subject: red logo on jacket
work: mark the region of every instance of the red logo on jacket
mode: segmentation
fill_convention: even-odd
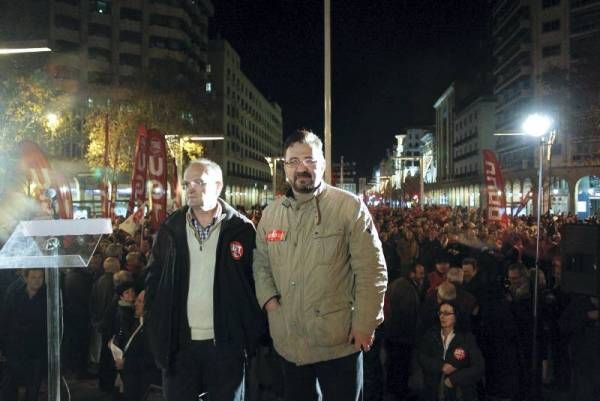
[[[454,357],[457,361],[461,361],[465,359],[466,357],[466,351],[462,348],[459,347],[455,349],[453,353]]]
[[[242,244],[238,241],[232,241],[230,244],[230,249],[232,257],[235,260],[240,260],[242,257],[244,253],[244,249]]]

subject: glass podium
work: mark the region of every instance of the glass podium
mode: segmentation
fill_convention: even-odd
[[[49,401],[61,401],[61,394],[60,348],[62,336],[62,310],[59,268],[86,268],[98,245],[103,234],[112,234],[112,225],[110,219],[88,219],[86,220],[45,220],[21,221],[0,251],[0,269],[23,269],[40,268],[45,269],[46,292],[47,296],[48,361],[47,384]]]

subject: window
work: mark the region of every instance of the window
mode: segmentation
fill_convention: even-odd
[[[88,82],[92,84],[110,84],[112,79],[111,74],[106,72],[102,72],[90,71],[88,74]]]
[[[90,23],[88,27],[88,34],[91,36],[98,36],[110,38],[111,36],[111,27],[108,25],[98,24],[94,23]]]
[[[211,64],[206,64],[206,73],[210,73],[213,71],[211,71],[212,69]]]
[[[123,19],[137,21],[141,21],[142,19],[142,11],[140,10],[124,7],[123,6],[120,10],[120,19]]]
[[[141,58],[139,55],[127,54],[120,54],[119,59],[119,61],[120,65],[124,65],[136,67],[140,67],[141,65]]]
[[[543,23],[542,27],[542,31],[545,32],[550,32],[560,30],[560,20],[556,19],[558,20],[554,20],[547,22]]]
[[[141,43],[142,39],[142,36],[140,32],[131,31],[127,30],[122,30],[124,31],[120,31],[120,41],[124,42],[128,42],[137,44]]]
[[[212,84],[211,82],[207,82],[205,86],[205,90],[207,93],[211,93],[212,91]]]
[[[79,51],[79,45],[80,44],[62,40],[56,40],[55,43],[56,50],[63,52]]]
[[[547,8],[559,5],[560,4],[560,0],[542,0],[542,6],[543,8]]]
[[[55,18],[55,24],[57,28],[61,28],[66,29],[79,31],[80,24],[79,20],[78,20],[74,18],[62,15],[56,15]]]
[[[542,57],[544,58],[558,56],[561,54],[561,49],[560,45],[553,45],[555,46],[551,46],[543,47],[542,52]]]
[[[106,49],[93,47],[89,47],[91,48],[88,48],[88,56],[90,59],[99,60],[103,60],[107,62],[111,62],[111,51]]]

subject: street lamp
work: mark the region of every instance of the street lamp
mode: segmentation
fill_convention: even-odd
[[[280,157],[272,157],[266,156],[264,157],[268,164],[272,175],[272,177],[273,183],[272,181],[273,200],[277,199],[276,198],[277,168],[277,162],[280,161],[284,161],[284,158]]]
[[[46,120],[48,128],[54,133],[58,127],[60,123],[60,119],[58,115],[56,113],[50,112],[46,114]]]
[[[545,137],[550,132],[553,125],[553,119],[545,115],[536,113],[527,117],[522,126],[523,131],[527,135],[540,138],[539,149],[538,183],[537,206],[537,228],[536,249],[535,264],[534,287],[533,322],[532,345],[532,373],[534,397],[539,396],[538,362],[537,337],[538,327],[539,277],[540,243],[543,185],[543,168]],[[549,136],[553,139],[554,133]]]

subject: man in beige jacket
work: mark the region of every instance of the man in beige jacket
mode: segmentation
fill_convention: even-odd
[[[359,197],[326,184],[323,180],[325,162],[320,139],[310,131],[298,130],[284,142],[286,178],[291,187],[287,194],[266,208],[258,225],[253,265],[257,297],[260,305],[267,311],[271,335],[275,349],[282,358],[285,392],[285,401],[349,401],[358,400],[362,391],[362,351],[369,351],[373,343],[375,329],[383,320],[383,300],[387,282],[387,273],[380,240],[368,209]]]

